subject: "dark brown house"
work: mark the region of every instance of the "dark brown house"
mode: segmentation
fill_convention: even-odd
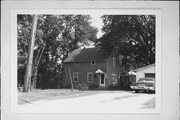
[[[101,50],[103,49],[97,48],[85,48],[83,49],[77,49],[72,52],[64,61],[65,69],[65,83],[66,85],[70,85],[71,81],[71,79],[74,87],[74,88],[78,88],[85,87],[92,89],[96,88],[101,89],[107,89],[111,86],[115,86],[118,84],[119,84],[118,78],[120,77],[120,57],[117,57],[113,51],[109,52]]]

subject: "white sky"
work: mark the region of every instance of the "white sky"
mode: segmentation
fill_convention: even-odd
[[[92,26],[93,26],[97,28],[98,29],[97,38],[100,38],[101,37],[103,33],[102,33],[101,29],[103,25],[101,17],[103,15],[99,14],[90,14],[90,15],[92,19],[91,18]],[[95,47],[93,43],[89,43],[91,44],[90,45],[84,47],[89,48]]]
[[[100,17],[103,15],[99,14],[90,14],[91,18],[92,16],[91,22],[92,20],[92,26],[96,26],[94,27],[98,28],[97,38],[100,38],[101,37],[103,33],[102,33],[101,29],[103,25],[102,20]]]

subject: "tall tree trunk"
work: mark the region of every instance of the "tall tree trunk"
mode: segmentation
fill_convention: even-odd
[[[33,70],[34,71],[33,74],[32,84],[32,88],[35,89],[36,88],[37,78],[38,69],[40,60],[45,48],[45,44],[43,42],[43,45],[39,52],[38,51],[37,58],[35,60],[33,67],[34,67]]]
[[[29,92],[30,91],[31,83],[31,78],[32,70],[33,56],[34,48],[33,50],[35,40],[36,30],[37,22],[38,18],[37,15],[33,15],[33,20],[34,18],[33,25],[31,35],[30,47],[29,47],[28,62],[26,67],[26,71],[24,81],[24,87],[23,91],[25,92]]]
[[[74,90],[72,78],[70,68],[68,68],[69,75],[70,79],[71,89],[72,92]]]

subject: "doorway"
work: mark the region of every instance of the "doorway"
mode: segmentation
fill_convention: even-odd
[[[105,75],[104,74],[100,74],[100,87],[105,87]]]

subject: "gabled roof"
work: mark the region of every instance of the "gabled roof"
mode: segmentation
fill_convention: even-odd
[[[64,61],[65,62],[79,62],[94,61],[106,61],[109,57],[111,53],[112,52],[108,52],[103,50],[99,48],[86,48],[82,49],[77,49],[75,50],[71,53],[70,54]]]
[[[98,73],[101,74],[99,73],[103,74],[104,73],[101,69],[97,69],[99,70],[95,71],[95,73]]]
[[[139,68],[134,70],[136,72],[140,70],[141,70],[151,67],[155,66],[155,64],[151,64],[149,65],[148,65],[144,67]]]

